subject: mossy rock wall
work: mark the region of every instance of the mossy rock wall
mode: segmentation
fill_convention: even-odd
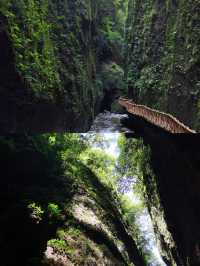
[[[100,103],[103,96],[103,90],[100,83],[96,81],[97,71],[101,68],[102,58],[99,61],[99,55],[101,47],[101,33],[103,13],[104,8],[100,1],[84,0],[79,1],[75,0],[61,0],[57,1],[49,0],[38,1],[34,0],[22,0],[16,1],[11,0],[7,1],[1,1],[0,8],[0,94],[1,101],[0,106],[0,131],[5,133],[10,132],[18,132],[81,131],[86,131],[89,127],[95,115],[99,110]],[[114,13],[115,7],[111,0],[111,10],[108,14]]]
[[[145,265],[139,250],[136,245],[130,228],[123,216],[118,194],[112,189],[104,185],[93,172],[79,161],[70,157],[63,162],[58,149],[48,142],[48,136],[40,135],[30,137],[20,135],[20,136],[0,137],[1,159],[1,169],[4,174],[0,181],[1,186],[0,193],[1,197],[0,206],[1,211],[0,224],[0,246],[2,254],[1,261],[2,265],[8,265],[12,266],[19,265],[25,266],[56,265],[94,265],[127,266],[132,264],[140,266]],[[9,255],[12,250],[12,256]],[[57,135],[58,138],[63,138]]]
[[[129,96],[133,97],[135,101],[166,111],[175,115],[185,123],[195,128],[199,128],[199,98],[200,94],[199,79],[200,69],[199,65],[200,59],[199,51],[200,33],[200,5],[199,1],[186,1],[182,0],[178,1],[159,1],[151,0],[145,1],[129,0],[129,12],[127,21],[126,32],[127,45],[126,54],[126,76],[128,83],[128,90]]]

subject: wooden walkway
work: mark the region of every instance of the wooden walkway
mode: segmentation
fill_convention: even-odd
[[[155,125],[164,129],[169,132],[174,133],[195,133],[197,132],[193,130],[188,127],[182,123],[177,119],[171,115],[148,107],[147,106],[135,104],[132,100],[124,98],[120,98],[119,100],[119,104],[125,108],[126,108],[127,112],[132,113],[130,114],[136,115],[142,118]]]

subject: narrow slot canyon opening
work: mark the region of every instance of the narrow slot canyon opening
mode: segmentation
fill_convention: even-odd
[[[98,115],[93,124],[89,133],[83,135],[90,140],[90,134],[102,141],[93,144],[94,149],[100,150],[114,159],[114,162],[112,172],[112,176],[108,177],[107,181],[117,192],[120,198],[125,217],[132,231],[131,232],[133,237],[136,242],[139,249],[143,255],[148,266],[165,266],[167,265],[163,260],[160,254],[158,239],[154,231],[153,224],[149,213],[148,208],[145,204],[144,194],[141,190],[142,182],[141,177],[137,176],[137,171],[134,171],[134,167],[130,167],[130,162],[128,156],[129,151],[133,154],[139,154],[139,146],[136,142],[142,142],[138,140],[133,140],[136,144],[134,149],[126,150],[128,146],[129,141],[121,131],[122,130],[121,119],[127,118],[127,115],[111,113],[107,111]],[[137,156],[135,156],[135,161],[131,161],[137,168]],[[128,129],[124,128],[122,129],[125,131]]]
[[[200,128],[200,20],[200,1],[172,0],[168,1],[104,0],[47,0],[43,1],[31,0],[0,0],[0,84],[0,167],[1,171],[0,186],[0,264],[4,266],[170,266],[200,266],[200,190],[200,138],[198,132]]]
[[[134,171],[130,173],[125,163],[124,150],[126,143],[125,137],[121,132],[121,119],[127,115],[104,112],[97,117],[89,132],[82,134],[51,134],[32,136],[13,136],[0,138],[0,148],[5,151],[2,158],[4,162],[2,169],[5,173],[6,179],[1,180],[1,194],[5,201],[0,204],[2,212],[0,220],[1,228],[5,228],[0,243],[3,253],[2,261],[6,262],[10,250],[9,246],[3,244],[10,239],[14,238],[13,243],[15,247],[12,258],[9,259],[9,266],[15,265],[15,261],[23,260],[22,265],[45,266],[54,265],[71,266],[86,263],[111,265],[162,266],[166,265],[162,260],[157,247],[154,233],[148,212],[144,204],[138,196],[140,192],[135,192],[134,184],[140,179]],[[21,238],[24,244],[18,244]],[[13,219],[17,219],[16,223],[12,224]],[[133,149],[133,154],[139,151]]]

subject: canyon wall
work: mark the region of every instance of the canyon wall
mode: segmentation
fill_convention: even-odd
[[[138,169],[139,167],[143,186],[144,186],[144,198],[153,222],[154,228],[160,248],[163,259],[167,265],[187,265],[196,266],[200,264],[199,247],[199,241],[200,237],[198,233],[198,226],[200,221],[199,212],[199,202],[200,198],[199,193],[199,164],[200,156],[198,148],[200,142],[200,138],[199,134],[172,134],[161,128],[150,123],[141,117],[129,114],[129,118],[123,118],[123,124],[134,132],[133,137],[142,138],[143,144],[138,148],[130,152],[135,153],[139,153],[136,163]]]
[[[117,11],[117,4],[113,1],[99,1],[83,0],[79,1],[65,0],[54,1],[50,0],[41,1],[31,0],[26,1],[22,0],[16,1],[1,1],[0,8],[0,133],[47,132],[52,131],[56,132],[67,131],[82,132],[88,130],[95,116],[101,110],[101,102],[104,96],[104,90],[100,73],[105,64],[110,60],[115,60],[110,45],[109,32],[111,36],[118,24],[113,24],[116,19]]]
[[[111,188],[102,183],[100,179],[85,165],[77,158],[82,149],[82,145],[74,135],[57,135],[38,135],[33,137],[21,136],[9,136],[0,138],[0,154],[2,177],[0,181],[0,208],[1,212],[0,223],[0,236],[1,264],[8,266],[22,265],[26,266],[53,265],[112,265],[127,266],[132,263],[139,266],[146,265],[140,252],[137,247],[129,226],[123,216],[118,194]]]
[[[126,40],[127,42],[125,51],[126,55],[126,79],[128,83],[128,93],[135,101],[172,114],[185,123],[190,126],[197,129],[199,128],[199,106],[200,86],[199,88],[200,60],[199,48],[200,36],[200,6],[199,1],[172,1],[148,0],[143,2],[136,0],[130,0],[126,30]]]

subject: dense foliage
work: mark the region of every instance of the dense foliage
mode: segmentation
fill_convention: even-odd
[[[10,246],[1,246],[5,241],[9,243],[10,239],[14,239],[12,245],[16,245],[10,262],[22,260],[24,265],[49,265],[51,259],[46,255],[43,262],[43,251],[52,252],[56,257],[60,256],[72,263],[79,263],[79,265],[87,260],[91,262],[94,252],[98,262],[109,260],[116,265],[124,265],[142,259],[133,239],[136,239],[135,231],[127,224],[128,220],[127,215],[128,211],[122,201],[121,197],[116,188],[116,174],[114,174],[115,160],[99,148],[103,143],[102,139],[93,137],[89,138],[83,135],[73,134],[49,134],[45,135],[5,137],[1,137],[0,142],[2,165],[6,178],[1,181],[1,195],[4,200],[0,205],[2,212],[0,223],[2,228],[0,244],[4,254],[2,261],[6,260],[10,251]],[[16,223],[12,226],[12,220],[18,217]],[[12,164],[12,168],[7,167]],[[13,186],[11,191],[9,186]],[[17,243],[21,240],[22,244]]]
[[[61,0],[57,1],[49,0],[42,1],[32,0],[22,0],[16,1],[10,0],[0,2],[0,17],[1,23],[0,27],[1,43],[0,49],[6,53],[0,55],[1,60],[0,71],[1,75],[0,86],[3,96],[7,99],[11,99],[12,105],[16,106],[17,112],[11,112],[8,118],[8,131],[12,126],[12,119],[16,120],[17,127],[16,132],[28,131],[47,132],[66,130],[76,132],[87,131],[95,116],[101,109],[101,105],[105,95],[114,89],[118,91],[122,90],[124,86],[123,79],[123,51],[124,38],[123,33],[126,8],[126,2],[113,0],[107,1],[80,0]],[[45,122],[41,121],[40,112],[43,112]],[[29,111],[34,117],[28,116]],[[25,118],[21,119],[21,112]],[[41,125],[48,125],[43,129]],[[48,116],[49,112],[53,114]],[[73,121],[69,118],[73,117]]]
[[[40,2],[33,0],[26,1],[22,0],[15,2],[11,0],[1,2],[0,8],[2,15],[6,17],[8,21],[7,29],[13,42],[16,59],[16,67],[28,84],[30,84],[37,96],[50,97],[54,98],[55,94],[59,95],[59,90],[66,90],[66,85],[70,83],[75,95],[76,87],[80,87],[83,93],[87,95],[91,89],[90,87],[95,85],[90,79],[90,75],[95,75],[96,69],[95,61],[99,59],[103,61],[110,60],[115,56],[112,50],[112,45],[116,45],[116,41],[123,45],[123,32],[124,6],[123,1],[98,1],[94,3],[87,1],[60,1],[56,4],[48,0]],[[104,49],[110,50],[110,57],[105,58]],[[89,30],[89,26],[95,32],[93,33]],[[73,99],[75,104],[77,99]]]
[[[20,133],[27,130],[26,123],[33,129],[34,122],[42,132],[59,131],[87,131],[97,113],[109,108],[116,97],[123,93],[146,105],[172,113],[185,122],[199,128],[200,107],[199,52],[200,36],[199,23],[200,5],[198,0],[181,1],[96,0],[17,0],[2,0],[0,4],[0,92],[2,109],[9,119],[1,122],[3,126],[12,120],[11,132],[18,132],[18,125],[23,125]],[[150,237],[139,227],[139,221],[142,215],[149,213],[152,220],[157,239],[161,248],[163,258],[173,263],[176,255],[176,247],[166,225],[157,179],[151,165],[151,152],[149,147],[144,146],[142,141],[128,140],[121,136],[119,142],[120,155],[118,160],[105,152],[104,140],[97,135],[57,134],[34,135],[24,135],[1,137],[0,143],[3,177],[0,182],[1,191],[0,246],[3,255],[1,259],[4,265],[21,262],[22,266],[33,265],[52,265],[52,260],[64,260],[67,264],[86,265],[104,263],[116,265],[151,264],[154,256],[150,244]],[[42,129],[40,117],[51,126]],[[133,191],[135,198],[131,199],[129,193]],[[198,258],[199,248],[194,245]]]
[[[199,22],[200,6],[199,1],[166,1],[160,2],[152,0],[142,1],[130,0],[128,16],[126,28],[126,76],[128,91],[129,95],[139,102],[174,114],[189,125],[199,127],[199,98],[200,94],[199,85],[199,62],[200,56],[198,47],[200,39]]]
[[[156,236],[156,240],[158,245],[160,249],[161,256],[167,261],[174,264],[173,256],[173,252],[174,242],[171,234],[168,229],[164,215],[163,208],[158,190],[157,182],[156,177],[152,168],[151,159],[151,150],[149,146],[144,145],[142,140],[137,140],[131,139],[127,140],[122,136],[119,141],[120,151],[119,163],[121,172],[121,176],[124,176],[124,180],[128,179],[132,176],[132,188],[134,192],[140,199],[142,204],[139,209],[139,213],[136,212],[136,216],[132,216],[131,208],[128,212],[128,219],[132,220],[134,226],[134,220],[137,215],[141,215],[144,211],[148,213],[152,222],[154,231]],[[153,260],[154,255],[152,251],[151,241],[152,237],[148,238],[147,232],[142,232],[136,227],[138,239],[137,238],[138,244],[142,249],[149,261]]]

